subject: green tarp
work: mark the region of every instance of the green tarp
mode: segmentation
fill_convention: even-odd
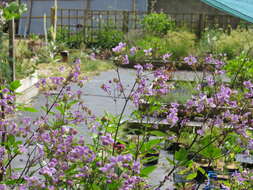
[[[222,11],[240,18],[249,22],[253,23],[253,0],[200,0],[205,3]]]

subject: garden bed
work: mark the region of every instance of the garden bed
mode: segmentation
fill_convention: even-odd
[[[138,120],[130,120],[126,122],[126,125],[124,129],[124,132],[128,134],[132,134],[141,135],[143,131],[160,131],[165,132],[169,131],[173,132],[177,132],[179,128],[179,126],[175,125],[170,125],[172,124],[166,121],[155,122],[153,118],[153,121],[142,121],[142,122]],[[186,122],[186,126],[190,127],[188,128],[190,129],[197,128],[201,127],[203,123],[202,122],[192,121],[188,121],[190,122]],[[150,127],[147,127],[148,126]]]
[[[208,112],[209,118],[211,118],[216,115],[219,113],[217,112],[226,112],[224,111],[229,110],[233,111],[237,109],[235,108],[230,107],[226,107],[220,106],[222,107],[216,107],[214,108],[210,107],[208,108]],[[151,105],[148,103],[141,103],[138,109],[146,114],[146,116],[150,116],[153,114],[148,112],[148,110],[150,110]],[[183,116],[187,114],[187,109],[186,105],[182,104],[179,104],[179,110],[181,110],[181,112],[178,112],[178,116]],[[202,113],[197,113],[196,111],[196,114],[191,114],[191,117],[192,119],[197,118],[198,121],[202,120],[200,116],[203,115],[208,114],[204,112]],[[163,109],[164,107],[164,110],[168,110],[173,107],[171,107],[170,103],[163,103],[162,106]],[[167,114],[162,111],[156,116],[159,118],[165,118]],[[253,113],[253,108],[249,108],[248,111],[252,113]],[[214,114],[213,110],[217,111]],[[239,109],[244,109],[242,108],[236,108]],[[160,110],[162,110],[161,108]]]

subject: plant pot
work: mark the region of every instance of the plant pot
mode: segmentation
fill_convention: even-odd
[[[67,63],[68,63],[69,53],[68,51],[62,51],[61,53],[60,51],[61,58],[62,56],[62,60],[60,61]]]
[[[172,143],[166,147],[166,151],[170,152],[168,153],[173,153],[174,155],[175,152],[180,150],[183,146],[181,143]]]
[[[144,160],[145,158],[147,159],[151,158],[149,159],[152,159],[144,164],[142,165],[147,166],[152,166],[158,164],[159,158],[159,152],[155,153],[148,153],[144,156]]]

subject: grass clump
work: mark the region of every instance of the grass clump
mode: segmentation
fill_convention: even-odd
[[[190,54],[194,53],[195,44],[196,36],[192,33],[185,31],[169,31],[168,34],[163,37],[160,37],[152,35],[145,35],[143,38],[136,40],[136,42],[132,45],[138,48],[140,50],[133,56],[129,55],[130,59],[138,62],[147,59],[147,56],[145,56],[144,50],[152,48],[152,54],[151,59],[156,60],[161,60],[164,54],[168,53],[172,53],[172,59],[175,60],[180,60],[189,55]]]
[[[253,31],[249,30],[238,29],[236,30],[232,30],[230,34],[230,35],[223,33],[216,42],[215,46],[216,50],[216,53],[219,53],[226,54],[229,59],[234,58],[242,53],[243,51],[248,53],[249,55],[253,56]]]

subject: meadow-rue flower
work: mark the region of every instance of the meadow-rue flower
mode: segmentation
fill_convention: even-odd
[[[137,74],[140,75],[143,71],[143,66],[139,64],[138,64],[133,67],[137,70]]]
[[[128,55],[124,55],[123,58],[123,64],[125,65],[129,64],[129,60]]]
[[[136,54],[137,50],[137,48],[136,47],[132,47],[130,50],[130,55],[133,56]]]
[[[90,60],[91,60],[95,61],[96,59],[96,54],[94,52],[89,55]]]
[[[101,89],[105,91],[106,93],[111,94],[111,89],[108,85],[104,84],[102,84]]]
[[[192,65],[197,63],[197,58],[191,55],[189,56],[184,58],[184,62],[188,64],[188,65]]]
[[[100,138],[102,142],[103,145],[106,146],[111,145],[115,142],[114,141],[111,136],[111,134],[106,134],[105,136],[101,136]]]
[[[148,49],[146,49],[144,50],[145,56],[151,56],[152,54],[152,50],[154,49],[150,48]]]
[[[116,47],[112,48],[112,51],[116,53],[121,53],[119,52],[123,51],[126,46],[126,43],[124,43],[120,42]]]
[[[168,54],[164,54],[162,57],[164,63],[167,63],[172,54],[166,53]]]

